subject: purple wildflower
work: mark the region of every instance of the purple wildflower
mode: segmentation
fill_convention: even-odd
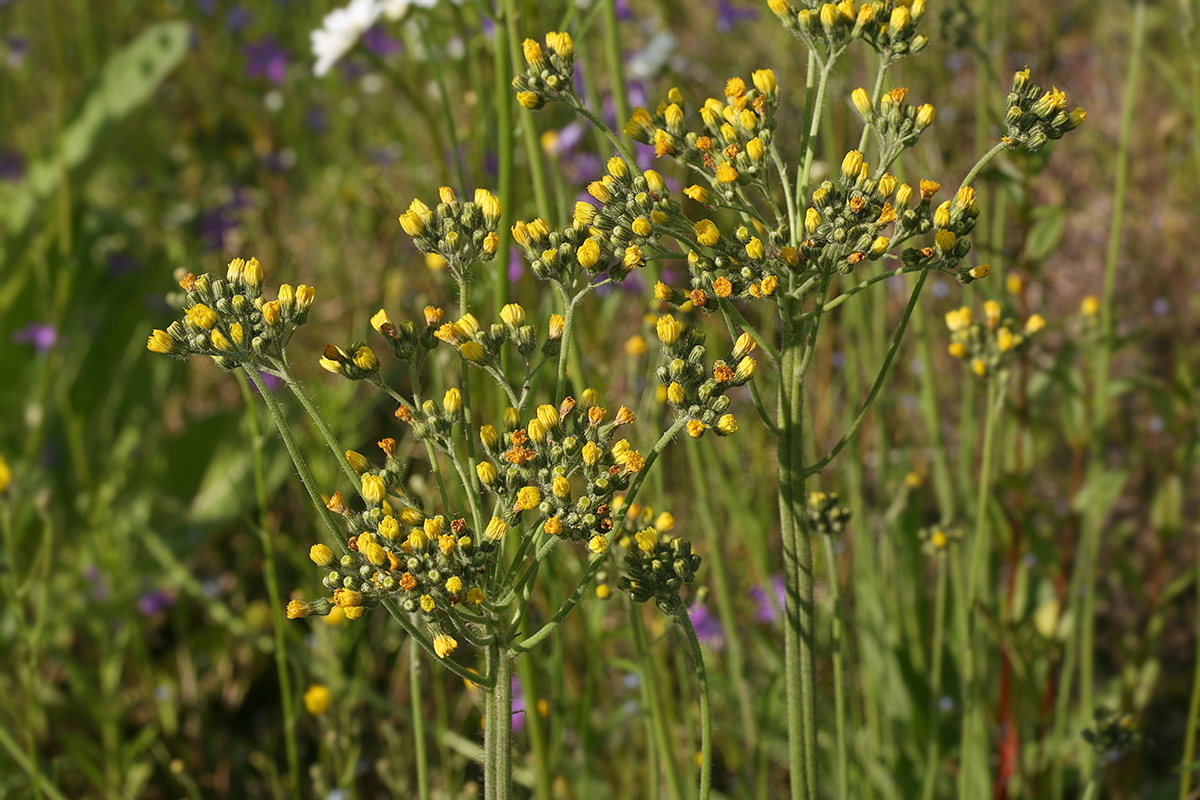
[[[304,118],[305,125],[314,133],[318,134],[322,134],[328,131],[329,127],[329,123],[328,116],[323,106],[317,104],[313,104],[308,107],[305,113]]]
[[[13,342],[25,344],[32,344],[38,352],[44,353],[50,350],[56,343],[58,339],[58,333],[54,326],[37,323],[32,323],[27,326],[12,333],[11,338]]]
[[[227,237],[234,231],[238,229],[239,224],[230,208],[225,206],[221,206],[201,213],[197,220],[197,232],[207,249],[211,251],[219,251],[225,247]]]
[[[379,24],[375,24],[362,35],[361,42],[366,48],[381,58],[385,58],[402,50],[402,45],[400,41],[388,35],[385,28]]]
[[[137,259],[127,253],[115,251],[109,253],[106,259],[110,275],[114,277],[120,277],[138,271],[141,266]]]
[[[21,36],[9,36],[4,38],[7,51],[6,58],[6,62],[9,67],[15,69],[22,66],[29,52],[29,44],[27,39]]]
[[[525,725],[525,717],[527,712],[525,698],[519,677],[513,674],[512,681],[512,729],[515,733],[521,731]]]
[[[228,30],[232,33],[237,34],[247,27],[251,23],[253,16],[250,11],[240,4],[232,7],[227,13],[225,19],[225,24]]]
[[[755,8],[735,6],[727,0],[718,0],[717,5],[718,14],[716,24],[717,30],[723,33],[729,32],[738,22],[758,19],[759,14]]]
[[[718,652],[724,649],[725,643],[724,633],[721,623],[705,604],[698,603],[689,609],[689,618],[699,640],[713,650]]]
[[[26,173],[26,164],[24,156],[17,151],[11,150],[0,151],[0,181],[17,182],[23,179]]]
[[[243,48],[247,60],[246,71],[248,78],[265,78],[273,84],[282,84],[285,78],[289,55],[288,51],[280,45],[273,36],[264,36],[256,41],[247,43]]]
[[[138,611],[145,616],[152,616],[170,609],[175,603],[175,598],[173,594],[163,590],[156,589],[145,593],[137,600]]]
[[[519,247],[511,247],[509,262],[507,273],[510,284],[514,284],[518,282],[524,274],[525,270],[525,266],[521,252]]]
[[[619,21],[628,21],[633,19],[633,15],[631,9],[629,0],[616,0],[615,8],[617,17]]]
[[[750,589],[750,594],[757,606],[755,617],[756,622],[768,624],[776,622],[779,618],[784,608],[785,602],[785,586],[782,576],[776,574],[770,578],[771,595],[763,586],[755,586]]]
[[[259,375],[269,392],[273,393],[277,391],[282,384],[282,379],[276,376],[260,371]],[[257,384],[251,383],[251,388],[255,393],[259,392]]]

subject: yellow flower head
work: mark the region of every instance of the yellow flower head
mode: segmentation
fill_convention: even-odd
[[[303,697],[306,710],[313,715],[320,715],[325,714],[329,710],[331,703],[331,694],[328,688],[323,685],[311,685],[306,691]]]

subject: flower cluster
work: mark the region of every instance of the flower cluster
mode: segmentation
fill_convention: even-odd
[[[597,274],[607,270],[611,281],[620,282],[633,270],[644,265],[657,236],[662,235],[669,220],[680,217],[680,208],[669,196],[664,179],[655,171],[635,172],[623,159],[615,157],[608,161],[606,175],[588,185],[588,193],[600,203],[599,207],[584,201],[576,202],[571,226],[560,231],[554,230],[542,219],[516,223],[512,230],[514,239],[523,250],[536,277],[572,286],[580,274]]]
[[[1003,316],[1000,304],[992,299],[984,303],[985,319],[981,321],[975,319],[971,309],[965,306],[947,313],[945,319],[951,334],[951,342],[948,349],[952,356],[970,362],[973,373],[982,378],[1007,374],[1007,366],[1013,355],[1025,347],[1031,337],[1044,328],[1046,320],[1037,313],[1028,318],[1023,327],[1019,326],[1016,319],[1010,316]]]
[[[618,587],[629,594],[635,602],[644,603],[653,597],[658,608],[665,614],[683,613],[684,607],[679,593],[685,584],[692,583],[701,561],[700,555],[694,553],[688,540],[662,533],[654,527],[646,527],[633,536],[635,545],[627,550],[624,562],[625,573],[619,578]]]
[[[710,371],[705,368],[704,360],[706,352],[704,332],[694,327],[686,328],[670,314],[658,318],[656,327],[666,362],[657,369],[656,378],[666,389],[667,400],[677,415],[687,420],[686,428],[689,435],[697,439],[711,428],[722,436],[734,433],[739,428],[736,419],[727,411],[730,401],[726,393],[729,389],[744,385],[755,375],[756,363],[749,354],[756,347],[753,338],[747,333],[739,337],[727,359],[717,360]]]
[[[198,277],[189,272],[179,283],[186,293],[183,320],[174,322],[165,330],[154,329],[148,340],[148,350],[185,360],[194,355],[210,355],[221,368],[230,369],[243,364],[258,363],[262,355],[278,356],[297,327],[305,323],[315,295],[314,288],[306,286],[281,285],[275,300],[266,300],[263,291],[263,268],[255,257],[247,261],[239,258],[229,262],[226,278],[215,278],[206,273]]]
[[[1093,717],[1093,728],[1083,731],[1082,736],[1088,742],[1103,761],[1112,761],[1131,750],[1140,737],[1134,720],[1129,714],[1121,714],[1103,706],[1095,710]]]
[[[806,514],[810,529],[813,534],[835,536],[841,534],[852,516],[849,508],[840,504],[840,496],[836,493],[827,493],[819,491],[814,491],[809,494]]]
[[[856,9],[854,0],[842,0],[837,3],[802,0],[799,10],[787,0],[769,0],[769,6],[787,29],[803,39],[813,48],[822,47],[828,52],[841,48],[854,39],[862,39],[883,55],[893,57],[918,53],[928,45],[928,37],[915,31],[925,12],[925,0],[889,0],[864,3]]]
[[[545,40],[548,52],[544,51],[538,42],[527,38],[522,45],[527,70],[513,79],[512,84],[517,91],[517,101],[523,107],[530,110],[541,109],[548,100],[574,98],[573,66],[574,60],[574,44],[567,32],[551,32],[546,34]]]
[[[703,126],[700,132],[686,130],[685,121],[685,103],[679,90],[673,88],[653,114],[641,107],[636,108],[624,130],[633,140],[654,146],[657,156],[668,156],[695,169],[709,184],[710,189],[694,186],[686,192],[700,203],[707,203],[710,190],[716,198],[726,202],[734,199],[738,186],[753,183],[764,184],[769,161],[767,156],[776,124],[774,115],[778,106],[779,92],[774,73],[769,68],[753,72],[751,88],[740,77],[727,80],[723,100],[709,97],[699,111]]]
[[[472,276],[470,269],[477,262],[491,260],[497,251],[499,240],[497,229],[501,213],[501,205],[498,199],[485,189],[476,189],[473,201],[460,202],[450,187],[440,187],[438,205],[432,210],[419,199],[414,199],[407,210],[399,217],[400,226],[413,240],[418,249],[427,254],[434,253],[443,259],[457,280],[469,280]]]
[[[1065,111],[1066,95],[1056,88],[1044,92],[1039,84],[1030,82],[1030,71],[1028,67],[1014,74],[1012,88],[1006,98],[1005,128],[1006,134],[1004,141],[1011,150],[1021,146],[1033,152],[1042,148],[1047,141],[1059,139],[1066,132],[1078,127],[1086,117],[1086,112],[1078,107],[1070,112]]]
[[[851,97],[853,104],[865,122],[873,128],[880,142],[880,152],[893,155],[903,148],[915,145],[921,133],[932,124],[935,114],[935,108],[929,103],[916,106],[904,102],[907,95],[907,88],[898,87],[882,94],[878,102],[873,104],[866,90],[861,87],[854,90]]]
[[[598,405],[598,393],[590,389],[584,391],[579,402],[569,397],[558,407],[543,404],[523,428],[517,411],[510,407],[505,413],[503,434],[490,424],[482,427],[479,434],[487,460],[481,460],[475,470],[482,486],[496,498],[498,524],[514,524],[522,511],[534,511],[544,519],[542,526],[546,534],[574,541],[587,541],[590,550],[599,556],[608,550],[607,536],[612,529],[613,493],[627,489],[634,476],[645,467],[645,458],[624,439],[611,441],[618,427],[634,422],[634,414],[623,405],[610,422],[607,410]]]
[[[458,642],[443,629],[462,624],[453,614],[456,605],[479,606],[486,598],[483,579],[498,536],[493,536],[492,525],[480,536],[462,519],[447,520],[446,516],[428,516],[399,490],[404,476],[403,464],[396,458],[396,442],[390,438],[378,442],[387,457],[384,469],[372,471],[366,457],[352,451],[346,455],[356,470],[362,469],[360,492],[366,508],[361,512],[352,512],[340,493],[335,492],[326,506],[341,518],[348,535],[349,551],[339,559],[327,545],[317,544],[310,549],[310,557],[318,566],[329,570],[322,583],[334,594],[310,603],[294,599],[288,606],[289,618],[326,614],[334,606],[342,608],[348,618],[355,619],[386,598],[394,598],[403,612],[420,613],[433,632],[439,655],[449,654]]]

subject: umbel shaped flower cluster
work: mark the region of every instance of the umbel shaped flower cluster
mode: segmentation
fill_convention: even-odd
[[[545,37],[548,53],[534,39],[526,39],[522,44],[523,54],[527,64],[527,70],[514,78],[512,85],[517,91],[517,101],[524,108],[534,110],[542,108],[549,99],[573,98],[575,92],[573,79],[574,45],[570,35],[565,32],[550,32]]]
[[[778,106],[779,91],[774,74],[769,68],[752,73],[753,86],[748,87],[741,78],[732,78],[725,85],[724,99],[708,98],[699,110],[703,127],[698,131],[689,131],[685,126],[686,104],[678,89],[672,88],[653,114],[641,107],[636,108],[624,130],[635,141],[654,146],[657,156],[668,156],[695,169],[707,182],[714,197],[727,201],[732,200],[739,185],[756,184],[763,186],[768,149],[776,126],[774,114]],[[701,187],[692,187],[687,193],[699,202],[706,202],[710,192]]]
[[[217,364],[226,369],[260,360],[261,356],[278,356],[296,329],[306,321],[315,295],[313,288],[303,285],[295,288],[287,284],[280,286],[276,300],[266,300],[263,294],[263,268],[255,257],[248,261],[238,258],[230,262],[224,280],[206,273],[198,277],[189,272],[179,283],[185,292],[183,320],[174,322],[165,330],[154,330],[148,341],[148,350],[183,360],[196,355],[211,356]]]
[[[522,511],[533,510],[540,516],[545,533],[574,541],[587,541],[589,549],[598,556],[608,550],[608,535],[613,527],[613,492],[626,490],[632,478],[645,467],[645,458],[624,439],[610,442],[617,428],[635,421],[633,413],[623,405],[609,422],[607,410],[597,404],[598,394],[591,389],[583,391],[580,403],[569,397],[558,407],[544,404],[522,429],[516,409],[507,409],[504,434],[499,434],[493,426],[485,425],[479,433],[487,458],[477,465],[477,475],[487,491],[495,496],[501,519],[510,522]]]
[[[838,493],[829,493],[818,491],[809,493],[807,515],[810,528],[814,534],[836,536],[843,532],[851,517],[851,512],[848,507],[841,505]]]
[[[1042,87],[1030,81],[1030,71],[1028,67],[1014,74],[1011,92],[1006,97],[1005,127],[1006,131],[1005,143],[1011,148],[1023,147],[1032,151],[1040,149],[1049,140],[1057,140],[1066,132],[1078,127],[1086,118],[1086,112],[1078,107],[1068,113],[1065,109],[1066,94],[1056,88],[1043,92]]]
[[[624,562],[625,574],[619,579],[619,587],[630,595],[635,602],[643,603],[653,598],[658,608],[665,614],[674,615],[680,613],[682,606],[680,591],[683,586],[692,582],[702,559],[692,551],[691,542],[658,531],[655,527],[646,527],[633,536],[635,546],[627,549]]]
[[[800,8],[787,0],[769,0],[769,6],[786,28],[802,39],[812,48],[831,52],[844,47],[853,39],[862,39],[878,52],[893,57],[919,53],[929,42],[924,34],[917,33],[915,29],[925,13],[925,0],[889,0],[864,3],[856,8],[854,0],[842,0],[836,4],[817,0],[804,0],[798,4]]]
[[[1003,315],[1001,305],[992,299],[984,303],[984,320],[976,319],[971,309],[965,306],[947,313],[945,319],[951,334],[951,342],[948,348],[951,355],[969,363],[974,374],[985,379],[995,375],[1005,377],[1010,362],[1015,355],[1025,348],[1031,338],[1045,327],[1045,319],[1039,314],[1032,314],[1021,327],[1015,317]]]
[[[460,202],[450,187],[441,187],[439,194],[440,201],[432,211],[423,201],[414,199],[408,209],[398,218],[402,227],[423,253],[440,255],[457,280],[469,281],[473,275],[472,267],[482,261],[490,261],[497,251],[499,240],[496,232],[501,213],[501,206],[497,198],[485,189],[476,189],[472,202]]]
[[[318,566],[329,570],[322,583],[334,592],[332,598],[308,602],[293,600],[288,607],[289,618],[326,614],[333,605],[340,606],[351,620],[389,596],[395,598],[403,611],[420,614],[434,634],[434,646],[443,658],[457,646],[457,640],[445,631],[462,624],[459,614],[452,613],[456,605],[479,606],[485,601],[487,572],[497,542],[507,528],[493,520],[483,532],[473,531],[464,518],[449,520],[444,516],[428,516],[400,492],[403,470],[395,456],[396,441],[387,438],[378,444],[388,458],[382,471],[366,470],[361,477],[361,492],[366,508],[361,512],[351,512],[340,494],[335,492],[326,506],[341,518],[348,534],[349,551],[339,558],[324,544],[313,545],[309,556]],[[351,463],[357,467],[368,465],[365,457],[350,452]]]

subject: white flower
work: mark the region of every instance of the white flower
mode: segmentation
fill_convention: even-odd
[[[395,21],[403,18],[411,7],[428,9],[434,7],[440,0],[379,0],[381,12],[388,20]]]
[[[375,22],[380,14],[381,8],[375,0],[352,0],[347,6],[330,12],[324,19],[321,28],[313,31],[311,35],[312,51],[317,60],[314,69],[315,75],[322,76],[356,44],[359,39]]]

